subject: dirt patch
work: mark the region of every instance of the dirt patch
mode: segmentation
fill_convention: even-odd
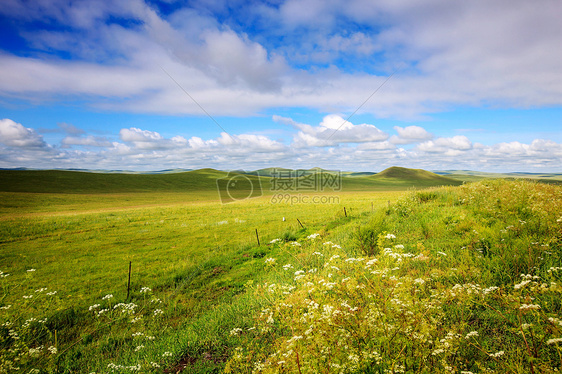
[[[200,362],[203,363],[212,363],[216,365],[224,363],[228,360],[228,356],[221,354],[217,352],[208,351],[203,353],[198,357],[189,356],[189,355],[183,357],[180,361],[170,368],[165,369],[163,373],[170,374],[177,374],[182,373],[189,369],[193,367]]]

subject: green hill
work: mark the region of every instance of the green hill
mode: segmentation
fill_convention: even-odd
[[[267,168],[259,169],[254,171],[246,172],[243,174],[254,175],[258,175],[261,177],[284,177],[283,173],[290,173],[286,175],[297,175],[296,171],[297,172],[332,173],[338,173],[338,171],[329,170],[316,167],[309,169],[292,169],[277,167]]]
[[[0,191],[7,192],[61,193],[115,193],[138,192],[182,192],[216,190],[217,186],[216,181],[221,178],[225,178],[229,173],[212,169],[202,169],[198,170],[178,173],[152,174],[130,174],[108,173],[97,173],[57,170],[0,170]],[[258,178],[253,176],[247,176],[252,180]]]
[[[0,192],[59,193],[120,193],[143,192],[176,192],[217,191],[217,180],[226,182],[234,175],[242,175],[243,186],[252,184],[255,189],[260,183],[264,192],[270,190],[270,176],[279,171],[287,171],[291,169],[275,168],[262,169],[250,173],[228,172],[207,168],[187,172],[147,174],[97,173],[79,171],[57,170],[0,170]],[[341,173],[341,188],[335,190],[352,191],[406,189],[413,187],[419,188],[443,185],[457,185],[463,182],[422,170],[393,167],[374,175],[352,175]],[[315,168],[307,171],[324,172],[328,171]],[[323,189],[329,192],[330,188]]]
[[[447,185],[458,185],[462,184],[462,181],[457,180],[439,175],[422,169],[412,169],[400,167],[390,167],[377,174],[370,176],[364,178],[381,183],[399,186],[406,185],[417,187],[425,187]]]

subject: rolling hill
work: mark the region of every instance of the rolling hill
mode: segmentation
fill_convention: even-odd
[[[61,193],[117,193],[140,192],[179,192],[217,190],[216,180],[228,176],[226,172],[209,169],[198,170],[178,173],[148,174],[97,173],[57,170],[0,170],[0,191],[7,192]],[[258,177],[248,176],[252,180]]]
[[[261,185],[265,193],[270,190],[271,182],[270,176],[274,168],[264,169],[249,173],[241,174],[234,172],[227,172],[208,168],[191,171],[174,173],[143,174],[97,173],[76,171],[56,170],[0,170],[0,192],[61,193],[123,193],[146,192],[176,192],[217,191],[217,180],[227,181],[232,176],[240,175],[245,184],[251,184],[255,187]],[[445,185],[459,185],[461,181],[442,176],[423,170],[392,167],[373,175],[341,173],[341,191],[359,191],[374,190],[418,188]],[[325,172],[329,171],[316,168],[307,171]],[[322,191],[329,192],[333,189],[327,188]],[[276,171],[290,169],[275,168]]]
[[[379,183],[399,186],[400,185],[407,185],[417,187],[424,187],[448,185],[459,185],[464,182],[443,176],[421,169],[412,169],[400,167],[390,167],[374,175],[366,177],[365,178]]]

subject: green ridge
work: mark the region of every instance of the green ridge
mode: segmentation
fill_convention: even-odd
[[[141,192],[174,192],[217,191],[217,180],[225,182],[234,176],[241,175],[252,183],[255,190],[260,184],[264,192],[270,191],[270,180],[268,176],[274,170],[291,170],[279,168],[262,169],[254,172],[243,174],[236,172],[226,172],[209,168],[177,173],[147,174],[95,173],[88,172],[57,170],[0,170],[0,192],[58,193],[118,193]],[[437,175],[424,170],[393,167],[375,175],[361,176],[349,176],[342,173],[342,184],[341,191],[393,189],[419,188],[443,185],[459,185],[461,181]],[[332,191],[328,188],[317,192]],[[326,170],[315,168],[310,171]]]
[[[428,171],[420,169],[412,169],[400,167],[390,167],[377,174],[370,176],[364,178],[383,184],[388,184],[397,186],[426,187],[448,185],[459,185],[464,182],[439,175]]]
[[[226,172],[219,171],[212,169],[201,169],[198,170],[180,173],[160,174],[143,174],[93,173],[72,171],[50,170],[6,170],[0,171],[0,191],[5,192],[63,193],[113,193],[136,192],[187,192],[217,189],[216,180],[227,176]]]

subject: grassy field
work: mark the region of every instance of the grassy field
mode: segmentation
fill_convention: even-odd
[[[558,187],[522,181],[491,181],[425,190],[411,190],[412,186],[424,187],[455,183],[423,171],[395,168],[379,175],[343,178],[342,192],[288,195],[271,190],[271,179],[261,178],[263,196],[221,205],[215,180],[228,173],[206,170],[175,174],[139,175],[72,173],[57,171],[0,173],[0,349],[0,372],[52,373],[161,372],[302,372],[484,372],[553,372],[560,369],[559,346],[548,341],[562,336],[560,294],[558,286],[562,235],[562,190]],[[335,314],[314,313],[313,301],[321,311],[340,311]],[[129,263],[132,269],[129,298],[127,292]],[[313,203],[314,195],[325,203]],[[497,360],[488,358],[501,352]]]

